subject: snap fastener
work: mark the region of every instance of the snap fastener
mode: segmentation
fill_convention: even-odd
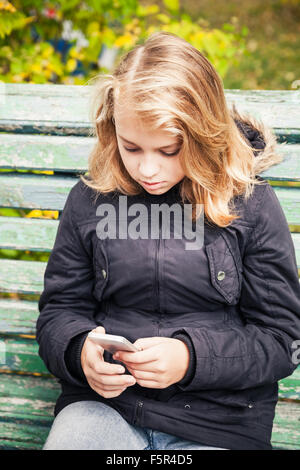
[[[223,271],[219,271],[217,275],[217,279],[220,281],[224,279],[225,277],[225,272]]]
[[[103,268],[102,270],[102,274],[104,279],[106,279],[106,275],[107,275],[105,270]]]
[[[189,408],[191,408],[189,404],[185,404],[185,408],[191,409]]]

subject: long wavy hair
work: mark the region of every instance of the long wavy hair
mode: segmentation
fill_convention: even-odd
[[[90,111],[90,118],[93,124],[92,134],[98,138],[88,158],[88,173],[79,176],[85,184],[99,193],[105,194],[114,191],[119,191],[127,196],[140,194],[144,190],[128,173],[122,161],[118,148],[114,120],[114,103],[134,111],[138,117],[151,126],[172,132],[182,143],[179,158],[185,175],[180,186],[180,195],[183,202],[189,202],[193,208],[193,221],[202,213],[194,210],[194,204],[203,204],[204,213],[207,219],[220,227],[225,227],[240,216],[233,212],[234,207],[231,203],[234,196],[243,194],[246,199],[251,195],[255,185],[265,182],[256,178],[256,169],[253,149],[241,134],[226,103],[222,81],[215,69],[202,53],[185,40],[171,33],[160,31],[152,34],[144,43],[136,46],[122,57],[112,74],[100,74],[93,78],[94,83]]]

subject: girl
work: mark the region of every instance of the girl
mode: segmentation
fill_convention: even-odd
[[[39,302],[40,314],[36,325],[39,352],[50,372],[60,379],[62,391],[55,408],[55,419],[44,449],[271,449],[272,426],[278,395],[278,380],[290,375],[297,366],[293,361],[293,341],[300,338],[300,291],[294,247],[286,219],[273,189],[258,174],[282,160],[275,152],[276,140],[272,132],[251,117],[240,115],[235,108],[228,109],[221,80],[209,61],[188,42],[170,33],[158,31],[124,56],[113,74],[98,77],[95,87],[93,120],[97,141],[89,159],[89,173],[80,178],[68,195],[45,275],[45,286]],[[109,353],[86,337],[92,331],[123,336],[140,348],[138,352]],[[182,234],[183,221],[191,221],[192,231]],[[197,243],[190,242],[194,233]]]

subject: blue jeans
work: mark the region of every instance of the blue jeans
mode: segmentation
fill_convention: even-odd
[[[68,405],[59,412],[54,421],[47,439],[43,448],[45,450],[158,450],[169,450],[173,449],[186,450],[227,450],[219,447],[209,447],[194,441],[190,441],[177,437],[173,435],[143,427],[135,426],[130,424],[113,408],[101,402],[91,401],[80,401]]]

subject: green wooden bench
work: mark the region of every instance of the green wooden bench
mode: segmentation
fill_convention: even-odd
[[[0,88],[0,186],[0,208],[38,209],[62,211],[67,195],[78,179],[79,173],[86,171],[88,155],[94,143],[88,116],[90,88],[81,86],[6,84]],[[35,340],[35,325],[38,314],[38,299],[43,289],[43,278],[46,262],[7,259],[0,259],[0,292],[13,294],[0,299],[0,449],[40,449],[48,434],[53,418],[53,407],[59,392],[59,383],[51,375],[38,355],[38,346]],[[295,245],[298,267],[300,267],[300,232],[300,202],[300,91],[252,91],[226,90],[227,101],[236,103],[238,111],[248,111],[274,128],[279,146],[286,141],[280,149],[285,158],[282,163],[262,174],[274,187],[287,218]],[[10,250],[50,252],[53,246],[59,220],[41,218],[9,217],[2,215],[0,219],[0,248]],[[275,449],[300,449],[300,366],[292,376],[280,381],[280,399],[277,405],[272,440]],[[42,174],[31,170],[50,171],[54,174]],[[288,180],[293,186],[283,186]]]

